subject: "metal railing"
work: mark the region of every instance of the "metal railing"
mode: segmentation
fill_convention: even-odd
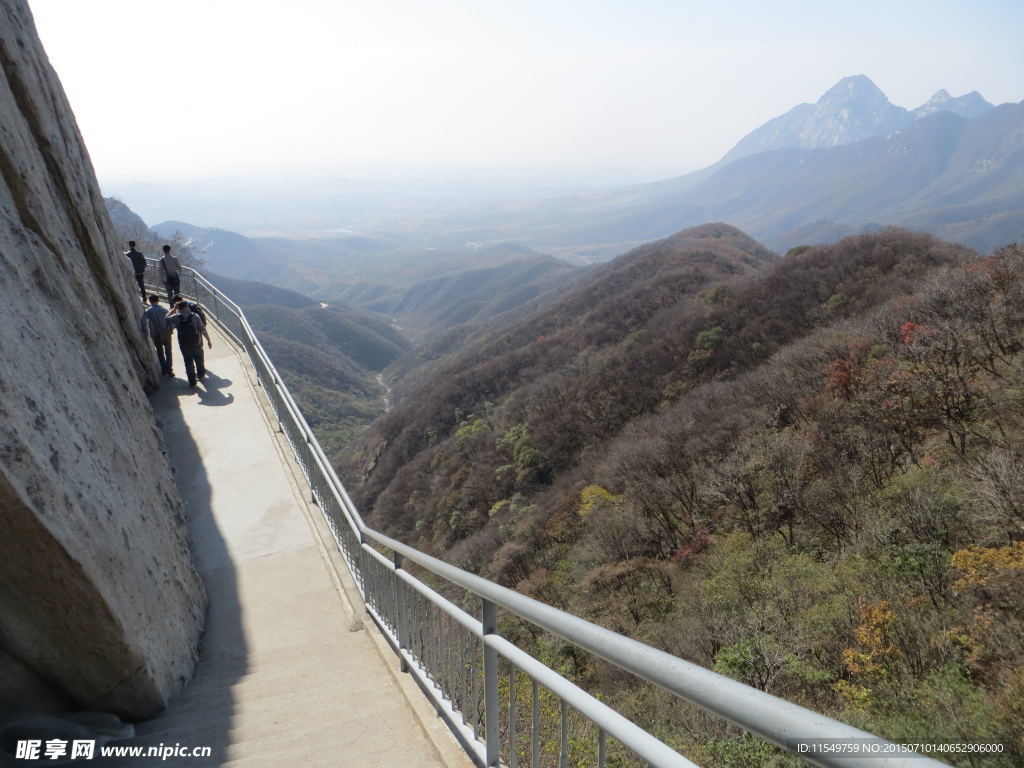
[[[825,745],[819,752],[797,755],[815,765],[842,768],[923,768],[945,765],[860,730],[601,627],[462,570],[367,527],[239,306],[197,272],[185,267],[181,281],[181,295],[198,303],[247,354],[263,391],[309,485],[310,499],[320,507],[369,613],[398,656],[403,671],[410,672],[478,766],[540,767],[588,764],[596,767],[646,765],[668,768],[692,768],[696,765],[648,732],[499,635],[497,617],[500,608],[790,752],[797,753],[797,743]],[[405,566],[407,561],[480,599],[480,617],[469,614],[410,573]],[[156,260],[149,259],[147,274],[156,274]],[[153,283],[148,286],[162,293],[163,287]],[[391,553],[385,557],[373,544]]]

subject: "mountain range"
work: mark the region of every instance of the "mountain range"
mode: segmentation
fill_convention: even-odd
[[[265,235],[238,242],[240,236],[205,227],[195,234],[196,243],[206,242],[216,270],[237,277],[248,276],[331,298],[410,289],[416,275],[425,280],[439,276],[436,266],[448,261],[451,272],[478,267],[491,268],[522,257],[524,249],[579,264],[605,261],[641,244],[707,221],[722,221],[738,227],[780,252],[799,244],[823,243],[888,225],[913,227],[986,251],[1024,237],[1024,106],[1016,102],[993,106],[975,91],[954,97],[940,89],[925,103],[910,109],[894,105],[867,76],[857,75],[841,79],[815,102],[800,104],[751,131],[717,162],[697,172],[653,182],[572,195],[507,199],[483,196],[407,194],[380,186],[345,180],[332,197],[329,182],[315,188],[323,198],[273,202],[269,189],[235,201],[247,220],[259,219],[261,230],[319,228],[316,238],[301,240]],[[188,203],[212,214],[229,210],[213,186]],[[190,232],[192,224],[167,222],[156,229]]]
[[[539,250],[565,257],[582,255],[589,260],[604,260],[642,243],[706,221],[723,221],[740,228],[780,251],[799,244],[830,242],[848,234],[876,229],[881,225],[908,225],[985,251],[1024,237],[1024,104],[991,105],[976,92],[953,98],[943,90],[912,111],[893,105],[867,77],[860,75],[841,80],[814,104],[802,104],[752,131],[719,161],[705,169],[684,176],[587,195],[494,206],[465,215],[431,219],[418,225],[480,241],[517,240]]]
[[[903,225],[962,242],[986,251],[1024,236],[1024,104],[996,107],[971,120],[940,111],[891,134],[825,150],[783,149],[753,155],[728,165],[684,198],[696,208],[696,216],[723,219],[747,228],[776,248],[784,249],[803,241],[792,230],[820,220],[857,227],[878,223]]]
[[[429,335],[465,322],[485,320],[529,301],[575,278],[577,271],[571,264],[510,242],[484,246],[471,243],[442,248],[411,247],[394,238],[355,236],[298,240],[266,237],[249,237],[222,229],[200,227],[180,221],[166,221],[152,228],[159,236],[184,238],[197,253],[201,253],[207,269],[232,280],[272,284],[330,304],[360,307],[393,319],[411,336]]]
[[[881,90],[865,75],[845,77],[831,88],[814,104],[804,103],[773,119],[748,134],[718,162],[719,167],[744,157],[762,152],[788,148],[811,149],[829,148],[887,135],[910,125],[916,120],[938,112],[948,112],[964,118],[976,117],[993,108],[976,90],[954,99],[946,90],[940,90],[921,106],[910,110],[892,104]]]
[[[815,102],[801,104],[753,129],[720,159],[702,170],[653,182],[560,196],[532,193],[506,197],[442,182],[405,185],[327,179],[289,186],[210,182],[199,185],[143,185],[130,188],[131,203],[181,211],[177,217],[194,222],[217,221],[221,227],[258,235],[262,262],[292,261],[287,285],[305,293],[324,286],[314,272],[338,255],[361,264],[390,260],[401,271],[446,252],[455,257],[468,244],[503,247],[510,242],[575,263],[604,261],[646,242],[706,221],[726,221],[782,251],[795,244],[823,242],[890,224],[918,227],[986,251],[1022,236],[1019,193],[1024,184],[1020,146],[1022,126],[1019,104],[992,105],[976,90],[956,97],[941,89],[923,104],[909,109],[893,104],[867,76],[857,75],[841,79]],[[891,209],[892,194],[875,206],[863,204],[877,190],[885,190],[899,167],[897,151],[916,168],[911,184],[901,182],[898,210]],[[751,159],[793,149],[805,152],[774,163],[766,180],[765,165],[736,166]],[[921,129],[922,123],[939,118],[944,129]],[[740,202],[720,198],[726,183]],[[300,253],[296,263],[295,238],[308,238]],[[860,154],[841,150],[874,141]],[[224,240],[214,250],[228,252],[232,245]],[[893,146],[876,143],[902,135]],[[278,279],[265,273],[259,279]]]

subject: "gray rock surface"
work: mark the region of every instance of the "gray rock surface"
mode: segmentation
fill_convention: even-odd
[[[114,198],[104,198],[104,204],[116,232],[123,240],[135,240],[139,242],[153,238],[153,234],[143,220],[123,202]],[[155,251],[147,255],[154,256],[158,255]]]
[[[0,0],[0,307],[0,633],[1,701],[56,705],[64,696],[80,708],[110,711],[127,718],[141,718],[160,710],[192,673],[205,609],[204,589],[192,563],[181,501],[145,388],[158,385],[153,351],[138,333],[136,290],[120,250],[68,102],[43,50],[25,0]]]

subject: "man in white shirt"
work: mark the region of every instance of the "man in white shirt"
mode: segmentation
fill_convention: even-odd
[[[180,293],[180,280],[181,266],[177,258],[172,255],[170,245],[163,245],[163,252],[164,254],[160,260],[160,273],[168,292],[168,304],[172,301],[173,297]]]

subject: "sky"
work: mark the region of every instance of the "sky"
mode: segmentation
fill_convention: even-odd
[[[29,0],[41,38],[70,100],[102,184],[222,178],[264,179],[330,176],[377,180],[517,179],[583,185],[630,183],[672,177],[712,164],[751,129],[801,102],[813,101],[843,76],[866,73],[898,106],[917,107],[941,87],[956,95],[977,89],[992,103],[1024,100],[1024,3],[1019,0],[914,0],[691,2],[680,0],[175,0]]]

